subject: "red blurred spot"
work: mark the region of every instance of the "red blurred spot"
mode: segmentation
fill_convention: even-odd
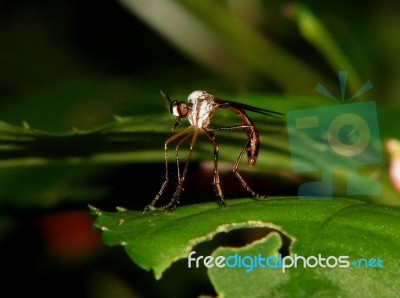
[[[77,258],[89,256],[97,251],[102,245],[100,235],[100,231],[93,229],[92,225],[94,218],[92,217],[84,211],[64,211],[62,212],[55,212],[41,217],[38,222],[39,224],[39,229],[46,247],[50,252],[59,257],[66,258]]]

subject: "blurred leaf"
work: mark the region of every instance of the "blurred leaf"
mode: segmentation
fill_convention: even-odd
[[[302,4],[287,4],[286,11],[287,15],[295,20],[303,37],[319,51],[326,59],[331,66],[333,70],[342,71],[348,71],[351,75],[349,76],[348,83],[350,91],[355,94],[362,85],[360,77],[351,62],[342,51],[337,43],[318,17],[313,14],[311,10]]]
[[[395,276],[400,269],[400,253],[395,248],[400,246],[400,237],[398,232],[400,228],[400,208],[365,203],[347,199],[321,200],[309,201],[286,198],[276,198],[266,201],[259,201],[248,199],[228,200],[228,209],[222,209],[215,203],[208,203],[179,207],[170,215],[157,211],[145,213],[120,209],[116,212],[105,212],[92,207],[92,211],[97,217],[94,226],[102,230],[104,242],[109,245],[122,245],[132,261],[144,269],[153,270],[156,278],[160,278],[165,270],[176,260],[187,257],[197,244],[211,239],[218,233],[244,228],[253,228],[268,227],[278,231],[291,239],[290,253],[305,256],[349,256],[349,262],[363,258],[379,258],[383,260],[383,268],[359,268],[353,265],[347,268],[305,268],[288,269],[284,275],[274,270],[258,268],[254,272],[243,275],[244,268],[230,269],[226,267],[210,269],[210,275],[213,283],[220,294],[232,292],[239,293],[248,293],[249,297],[254,297],[254,291],[259,291],[261,296],[270,295],[297,296],[302,293],[309,297],[316,293],[329,295],[349,293],[349,297],[370,295],[392,297],[400,290]],[[241,249],[226,249],[227,253],[237,252],[243,255],[251,253],[255,255],[269,252],[275,255],[280,242],[275,233],[264,239]],[[343,275],[344,270],[350,274]],[[239,291],[235,286],[242,287]],[[215,253],[222,254],[221,250]]]
[[[15,167],[0,168],[0,207],[14,207],[23,209],[32,208],[51,208],[64,202],[75,203],[91,202],[96,201],[103,197],[110,190],[106,187],[95,184],[96,180],[102,177],[103,171],[111,172],[113,167],[106,167],[94,166],[53,164],[50,162],[47,164],[35,166]]]
[[[163,145],[166,138],[172,134],[171,129],[173,118],[166,112],[162,114],[149,114],[131,117],[117,117],[115,121],[89,130],[81,131],[76,130],[65,133],[49,133],[30,128],[29,126],[17,127],[0,121],[0,168],[8,169],[18,167],[75,165],[80,164],[109,165],[150,162],[164,162]],[[256,167],[251,170],[260,174],[275,173],[279,170],[283,173],[291,173],[292,177],[290,152],[287,133],[284,120],[268,117],[255,113],[249,113],[260,133],[261,147]],[[253,94],[242,96],[243,101],[258,107],[270,109],[284,113],[291,110],[320,106],[331,104],[328,100],[324,101],[309,97],[271,97]],[[303,158],[304,162],[314,164],[313,168],[330,171],[336,166],[345,162],[339,158],[317,158],[319,150],[324,150],[323,146],[315,146],[315,142],[305,136],[298,135],[304,145],[297,154]],[[215,133],[220,146],[220,160],[233,162],[246,140],[245,132],[241,131],[223,131]],[[377,173],[382,185],[381,196],[361,198],[366,200],[390,204],[398,204],[398,196],[394,191],[389,179],[387,170],[382,169]],[[193,156],[193,161],[203,161],[212,159],[212,147],[206,137],[199,137]],[[237,116],[222,109],[213,117],[212,126],[224,125],[228,126],[241,123]],[[345,170],[334,174],[338,176],[339,189],[346,190],[347,176]],[[384,129],[392,127],[397,120],[397,113],[384,119]],[[35,178],[28,178],[33,172],[23,174],[16,181],[25,181],[35,187]],[[362,175],[377,177],[376,166],[371,166]],[[56,181],[49,189],[62,190],[62,185]],[[49,179],[49,183],[63,171],[60,167]],[[189,124],[185,119],[177,130],[178,132]],[[235,100],[241,100],[232,96],[222,94],[220,97]],[[319,172],[312,172],[309,176],[319,180]],[[85,171],[76,170],[77,176],[84,180],[83,176]],[[9,171],[0,173],[4,177],[4,181],[8,181]],[[2,188],[9,194],[11,185]],[[90,177],[95,171],[89,169],[87,173]],[[180,95],[172,98],[182,98]],[[387,135],[383,130],[382,135]],[[174,158],[171,154],[170,161]],[[243,166],[243,171],[248,167]]]
[[[111,189],[97,184],[97,179],[107,176],[119,165],[156,162],[163,163],[163,144],[166,138],[172,134],[171,129],[173,118],[166,112],[162,114],[147,114],[143,116],[125,117],[117,117],[115,121],[89,130],[81,131],[75,130],[64,133],[50,133],[31,128],[28,124],[19,127],[0,121],[0,206],[5,206],[21,208],[48,208],[56,206],[63,202],[73,203],[95,201],[103,197]],[[237,155],[246,140],[245,134],[241,131],[236,133],[222,135],[220,141],[228,145],[223,148],[222,159],[232,160],[232,154]],[[212,147],[205,138],[199,138],[193,160],[208,160],[212,153]],[[276,124],[271,123],[274,128],[264,125],[267,134],[278,135]],[[278,160],[268,157],[269,165]],[[283,133],[283,121],[278,129]],[[160,100],[160,109],[164,107],[164,102]],[[234,122],[239,120],[232,114]],[[187,126],[187,119],[181,124]],[[256,115],[261,119],[272,120]],[[266,163],[261,159],[260,165]],[[279,156],[278,151],[274,150]]]
[[[117,117],[116,121],[88,130],[82,131],[76,130],[65,133],[49,133],[37,130],[25,125],[25,127],[17,127],[0,121],[0,167],[45,165],[50,162],[72,164],[83,163],[112,163],[145,162],[163,161],[163,144],[166,138],[172,134],[171,129],[174,120],[167,112],[161,115],[153,114],[131,117]],[[260,131],[268,134],[270,139],[275,135],[284,134],[283,126],[285,122],[255,114],[254,119],[263,119],[264,124],[260,127]],[[241,132],[231,133],[227,143],[235,146],[234,152],[238,154],[245,141],[245,135]],[[199,144],[207,144],[207,158],[210,146],[206,139],[199,140]],[[220,156],[231,156],[232,152],[228,150]],[[187,119],[181,124],[187,126]],[[236,122],[240,121],[232,114]],[[236,140],[232,144],[229,140]],[[242,144],[237,148],[235,144]],[[254,102],[262,102],[258,100]]]
[[[315,82],[321,81],[325,85],[329,86],[330,82],[324,76],[280,46],[267,35],[262,34],[231,13],[227,7],[217,1],[164,1],[162,7],[158,6],[156,10],[152,5],[143,5],[142,1],[136,0],[120,0],[124,5],[185,52],[206,66],[218,72],[225,72],[226,76],[232,77],[239,81],[250,81],[259,74],[265,79],[272,81],[286,92],[312,94]],[[185,23],[184,28],[176,24]],[[170,22],[164,22],[166,15]],[[162,17],[158,14],[162,11]]]

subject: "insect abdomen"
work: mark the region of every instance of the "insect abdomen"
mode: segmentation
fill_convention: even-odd
[[[238,108],[232,106],[228,106],[230,107],[226,107],[238,115],[241,119],[244,125],[248,127],[245,127],[248,138],[248,143],[246,144],[246,148],[248,160],[248,165],[251,167],[255,165],[259,152],[260,145],[258,132],[254,125],[254,124],[244,111]]]
[[[246,149],[247,150],[248,164],[251,167],[255,165],[259,152],[259,147],[260,147],[258,131],[256,130],[254,126],[252,128],[248,128],[247,131],[247,135],[249,139]]]

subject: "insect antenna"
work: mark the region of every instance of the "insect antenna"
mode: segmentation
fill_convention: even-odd
[[[160,89],[160,93],[164,99],[166,99],[170,104],[172,101],[167,93],[165,93],[161,90]]]
[[[173,108],[177,106],[178,105],[178,101],[174,100],[171,100],[168,94],[160,90],[162,97],[168,101],[170,105],[170,110],[173,115]],[[176,127],[180,124],[181,124],[181,117],[177,116],[176,118],[175,116],[175,121],[173,125],[171,130],[174,131]]]

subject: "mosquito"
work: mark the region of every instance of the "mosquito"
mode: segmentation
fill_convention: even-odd
[[[161,95],[169,102],[171,114],[175,117],[175,121],[172,127],[172,132],[181,123],[181,119],[187,117],[191,125],[166,139],[164,146],[165,169],[165,179],[159,191],[150,204],[145,207],[144,212],[150,209],[159,209],[170,212],[176,208],[179,202],[192,153],[199,131],[204,132],[206,136],[212,144],[214,149],[214,164],[213,179],[212,186],[222,208],[226,206],[218,169],[218,159],[219,147],[214,134],[215,131],[232,130],[244,130],[247,135],[247,140],[233,166],[233,172],[243,187],[253,196],[261,199],[266,197],[254,191],[247,183],[238,171],[239,165],[244,153],[247,152],[247,162],[249,167],[253,167],[256,163],[260,147],[259,134],[253,122],[246,113],[245,110],[276,117],[281,117],[283,114],[273,111],[256,107],[241,103],[217,98],[212,94],[206,91],[194,91],[188,97],[188,102],[183,101],[171,100],[169,96],[161,91]],[[175,150],[175,155],[177,167],[177,186],[168,204],[158,208],[154,207],[162,195],[167,185],[170,180],[168,166],[168,145],[177,139]],[[213,114],[220,109],[228,109],[237,115],[241,119],[241,124],[233,126],[214,128],[209,127]],[[179,154],[179,149],[182,144],[190,138],[190,144],[185,165],[182,172],[180,171]]]

